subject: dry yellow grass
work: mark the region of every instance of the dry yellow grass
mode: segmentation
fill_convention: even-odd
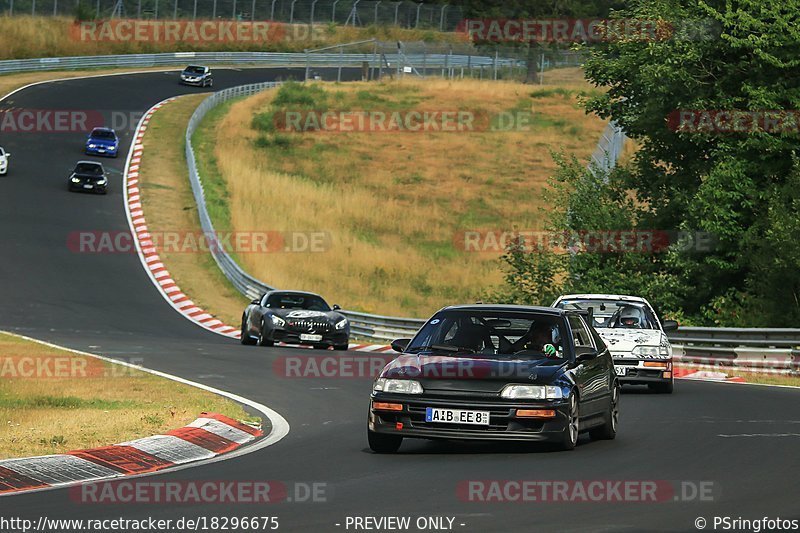
[[[0,459],[59,453],[71,450],[103,446],[160,433],[182,426],[196,418],[202,411],[217,412],[239,419],[249,419],[241,407],[231,401],[201,390],[148,374],[91,358],[52,348],[0,332]]]
[[[425,316],[443,305],[471,301],[502,280],[496,254],[464,253],[454,241],[459,232],[472,229],[540,228],[541,188],[556,167],[548,150],[562,150],[583,159],[590,156],[605,123],[587,115],[578,107],[576,90],[591,90],[577,81],[571,72],[567,88],[559,93],[521,84],[483,81],[408,80],[385,83],[321,84],[337,102],[369,101],[357,109],[383,109],[404,106],[429,110],[469,110],[493,113],[513,109],[532,110],[536,119],[533,131],[457,133],[383,133],[290,134],[291,146],[266,149],[255,144],[260,134],[249,125],[255,113],[268,109],[275,92],[268,92],[234,104],[221,122],[204,125],[216,135],[215,164],[226,182],[231,225],[234,230],[327,231],[332,238],[329,250],[323,253],[243,254],[239,257],[247,271],[275,286],[316,291],[348,308],[397,315]]]
[[[80,33],[73,32],[74,20],[69,17],[0,16],[0,59],[16,59],[20,58],[143,53],[201,50],[208,51],[221,51],[226,50],[241,51],[254,50],[301,51],[306,48],[313,48],[374,38],[391,42],[399,40],[410,41],[423,39],[445,42],[460,42],[464,40],[464,35],[420,30],[380,27],[365,28],[316,26],[313,34],[307,31],[307,25],[284,26],[279,40],[265,44],[257,41],[191,43],[187,42],[151,42],[130,40],[126,41],[102,41],[80,38]]]
[[[207,95],[183,96],[163,108],[153,116],[143,142],[145,149],[140,168],[141,199],[150,230],[157,235],[172,233],[182,235],[189,233],[197,235],[200,231],[196,205],[187,177],[188,172],[184,154],[184,142],[173,142],[183,137],[188,120],[195,109]],[[202,251],[195,253],[190,251],[182,252],[161,249],[160,254],[176,283],[202,308],[210,310],[227,324],[237,325],[247,300],[230,285],[221,273],[210,254]]]

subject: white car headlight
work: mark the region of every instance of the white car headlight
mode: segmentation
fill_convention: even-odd
[[[378,378],[373,385],[373,392],[382,392],[404,394],[423,394],[423,389],[420,383],[413,380],[396,379]]]
[[[80,178],[76,177],[77,176],[72,176],[71,179],[71,181],[76,183],[80,182]]]
[[[348,320],[345,318],[335,324],[335,328],[338,330],[344,329],[347,325],[348,324]]]
[[[667,346],[636,345],[638,346],[634,347],[631,353],[636,356],[649,356],[653,357],[660,356],[668,356]]]
[[[271,319],[274,325],[278,327],[282,327],[285,325],[285,321],[280,317],[275,315],[272,315]]]
[[[501,391],[501,397],[508,399],[532,399],[541,400],[560,399],[564,398],[562,388],[555,386],[529,385],[508,385]]]

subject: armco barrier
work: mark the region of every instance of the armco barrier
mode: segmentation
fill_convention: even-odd
[[[212,64],[247,64],[274,67],[361,67],[365,62],[372,68],[380,68],[381,56],[371,53],[314,53],[248,52],[175,52],[173,53],[91,56],[8,60],[0,61],[0,74],[16,72],[106,68],[142,68],[166,66],[184,66],[189,63]],[[515,65],[517,60],[476,55],[450,54],[384,54],[383,57],[392,65],[425,63],[428,68],[475,67],[496,65],[503,66]]]

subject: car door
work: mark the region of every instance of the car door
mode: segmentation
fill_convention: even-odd
[[[609,375],[605,357],[600,352],[597,356],[578,362],[578,384],[581,401],[582,416],[591,416],[603,412],[606,402],[606,398],[610,390]],[[569,314],[568,318],[576,353],[588,350],[603,351],[605,346],[597,346],[586,324],[578,314]]]

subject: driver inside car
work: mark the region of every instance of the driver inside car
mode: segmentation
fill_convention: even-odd
[[[539,322],[534,322],[525,334],[512,344],[512,351],[516,352],[524,350],[531,350],[543,353],[549,357],[557,357],[557,352],[552,343],[552,330],[549,325]]]

